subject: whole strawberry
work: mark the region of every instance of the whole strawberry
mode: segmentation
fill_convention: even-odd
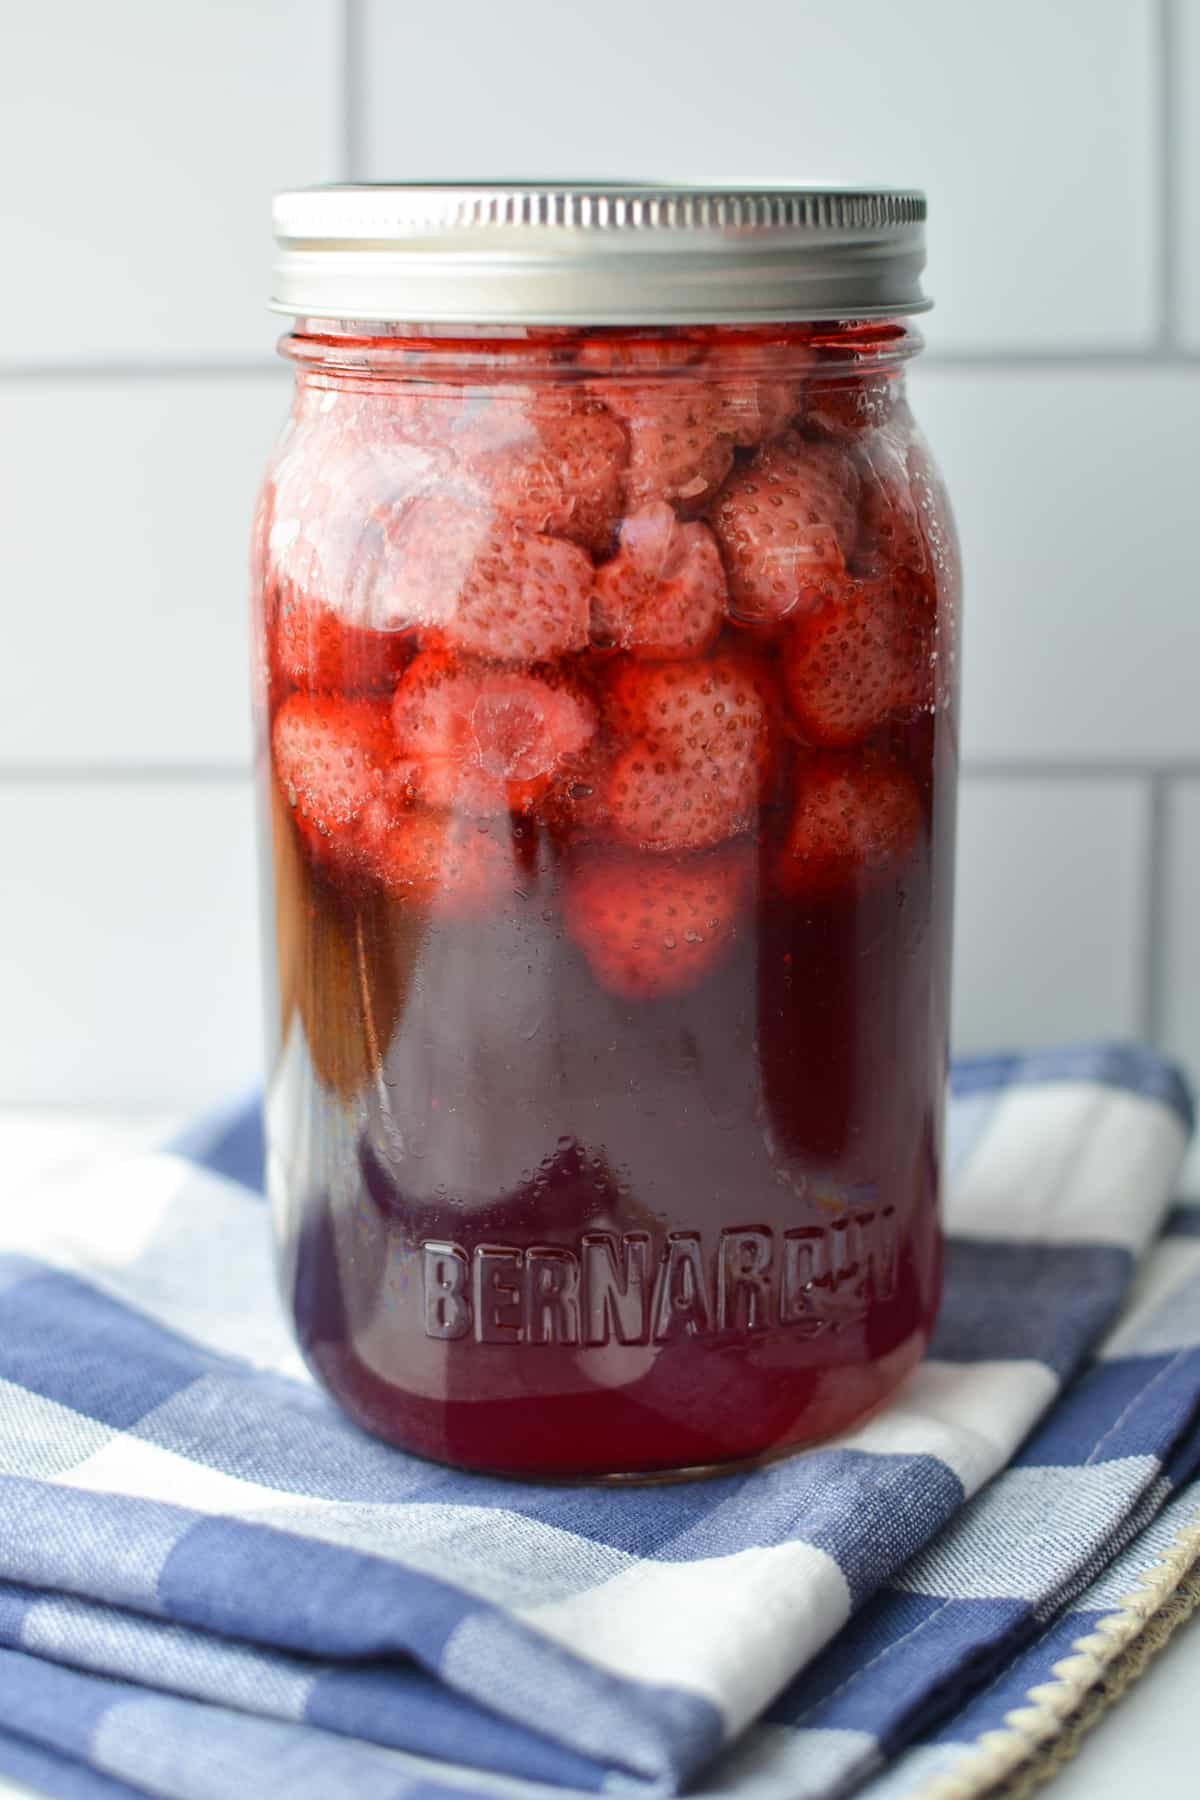
[[[292,435],[276,468],[274,502],[265,546],[265,577],[280,593],[299,597],[302,633],[304,609],[324,605],[347,627],[391,633],[406,631],[416,620],[402,608],[407,559],[406,536],[414,515],[422,503],[443,490],[449,464],[446,451],[393,436],[372,440],[359,435],[351,418],[337,431],[331,420],[314,420]]]
[[[857,744],[886,720],[933,704],[934,619],[923,593],[901,568],[881,577],[847,580],[790,624],[781,649],[781,672],[791,714],[805,739],[812,744],[835,747]]]
[[[799,385],[791,379],[772,379],[748,374],[740,377],[722,376],[714,381],[712,389],[716,403],[718,424],[740,448],[748,448],[767,442],[784,431],[795,414],[799,404]]]
[[[276,778],[304,840],[321,858],[352,865],[357,859],[357,827],[370,801],[383,793],[395,750],[388,705],[365,700],[298,694],[287,699],[275,717],[272,732],[272,751]]]
[[[729,581],[731,614],[751,624],[774,624],[819,595],[830,577],[841,573],[855,541],[859,478],[853,462],[839,445],[788,434],[765,447],[725,485],[712,511],[712,524],[720,546]]]
[[[651,502],[670,502],[682,516],[695,516],[707,507],[731,468],[735,446],[716,389],[686,373],[671,379],[630,384],[605,383],[599,389],[608,408],[624,423],[629,443],[629,460],[624,480],[625,508],[631,513]]]
[[[680,523],[672,507],[658,500],[629,515],[622,525],[618,554],[597,569],[592,607],[592,637],[599,644],[618,647],[646,660],[664,660],[702,655],[714,645],[725,617],[726,583],[721,558],[711,531],[702,522]]]
[[[613,660],[603,684],[603,704],[612,730],[628,739],[647,737],[678,755],[705,748],[725,760],[735,757],[753,761],[764,746],[778,699],[769,663],[745,651],[723,648],[704,659],[645,664],[628,657]]]
[[[914,780],[903,765],[887,757],[828,753],[811,757],[797,766],[791,815],[773,865],[776,888],[794,899],[809,899],[893,878],[917,843],[923,824],[921,801]]]
[[[504,829],[495,830],[445,811],[395,808],[382,798],[371,803],[364,816],[361,831],[361,853],[364,866],[392,899],[451,920],[467,920],[486,916],[516,884],[512,848]]]
[[[621,661],[608,677],[604,698],[606,720],[617,744],[603,787],[603,810],[613,836],[629,845],[662,852],[710,848],[754,825],[770,765],[776,698],[768,669],[754,658],[735,652],[721,652],[707,659],[659,664]]]
[[[801,376],[810,359],[810,351],[792,337],[781,340],[775,327],[724,332],[713,346],[705,367],[717,405],[719,422],[741,449],[763,444],[783,432],[800,407],[803,388]]]
[[[861,480],[858,541],[854,557],[855,568],[874,574],[896,565],[924,577],[932,571],[932,561],[922,522],[916,465],[910,467],[909,452],[912,446],[889,431],[863,432],[853,446]],[[905,436],[913,429],[908,421]]]
[[[634,853],[585,853],[568,876],[563,907],[567,929],[601,986],[622,999],[636,1001],[663,999],[695,987],[723,960],[735,941],[738,917],[752,878],[751,852],[747,846],[730,846],[694,857],[660,858]]]
[[[363,695],[389,693],[412,651],[407,637],[350,623],[323,601],[287,584],[280,593],[274,611],[272,651],[275,670],[285,686],[326,694]]]
[[[546,793],[555,778],[567,774],[587,748],[597,727],[596,708],[582,688],[557,671],[538,675],[461,661],[437,652],[422,652],[411,664],[397,688],[391,712],[398,760],[392,786],[400,798],[483,817],[507,811],[528,812]]]
[[[470,655],[515,663],[539,662],[584,649],[589,641],[590,608],[594,571],[589,555],[572,542],[523,528],[495,515],[477,496],[461,494],[432,497],[414,509],[404,529],[396,578],[396,602],[401,613],[418,621],[422,645],[457,649]]]
[[[628,456],[626,433],[610,412],[595,399],[520,392],[494,396],[465,418],[455,440],[466,480],[479,488],[484,503],[498,519],[537,533],[566,538],[602,555],[610,546],[621,510],[623,477]]]
[[[833,368],[814,372],[805,389],[804,423],[808,426],[836,436],[852,435],[886,426],[892,417],[903,391],[898,373]]]

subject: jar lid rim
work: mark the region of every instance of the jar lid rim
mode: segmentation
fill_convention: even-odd
[[[929,304],[921,289],[926,201],[920,190],[798,185],[706,185],[513,181],[331,184],[279,193],[273,207],[276,252],[271,304],[279,312],[327,318],[443,323],[648,324],[866,317],[923,311]]]

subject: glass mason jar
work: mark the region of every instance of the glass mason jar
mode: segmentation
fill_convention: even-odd
[[[269,971],[268,1163],[284,1293],[310,1366],[356,1421],[399,1446],[470,1469],[559,1477],[693,1470],[776,1452],[842,1431],[883,1401],[922,1355],[936,1311],[956,765],[957,545],[943,490],[905,398],[904,366],[918,348],[923,203],[918,195],[547,189],[330,189],[280,197],[276,305],[297,318],[281,347],[296,369],[295,403],[261,489],[254,544],[257,689]]]

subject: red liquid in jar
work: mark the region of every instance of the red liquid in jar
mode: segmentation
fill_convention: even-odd
[[[762,1455],[838,1433],[884,1399],[924,1350],[941,1281],[938,1199],[954,782],[946,576],[935,518],[905,536],[885,515],[878,469],[906,468],[907,424],[867,422],[838,362],[825,382],[755,393],[728,432],[697,427],[716,375],[687,375],[694,467],[640,426],[640,389],[551,437],[552,474],[505,456],[532,408],[527,388],[458,444],[474,399],[429,399],[419,430],[397,399],[347,431],[301,428],[277,473],[266,594],[274,893],[283,1031],[269,1097],[274,1186],[284,1192],[284,1286],[308,1360],[353,1417],[393,1443],[467,1468],[565,1476],[686,1469]],[[369,471],[362,493],[343,475],[298,558],[288,508],[360,433],[375,442],[400,418],[404,458],[445,458],[395,530]],[[802,543],[806,576],[776,617],[756,520],[792,506],[799,478],[819,518]],[[589,584],[580,642],[575,588],[625,553],[635,579]],[[508,526],[536,480],[541,544]],[[425,613],[381,631],[380,594]],[[483,511],[482,536],[467,555],[455,547]],[[555,485],[565,458],[579,505]],[[655,576],[637,568],[640,528]]]

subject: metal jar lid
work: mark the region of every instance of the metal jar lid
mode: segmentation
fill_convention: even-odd
[[[924,264],[925,197],[920,192],[796,187],[718,188],[660,185],[508,183],[327,185],[279,194],[274,201],[275,258],[271,306],[277,312],[321,318],[471,324],[653,324],[861,318],[926,310],[919,277]]]

